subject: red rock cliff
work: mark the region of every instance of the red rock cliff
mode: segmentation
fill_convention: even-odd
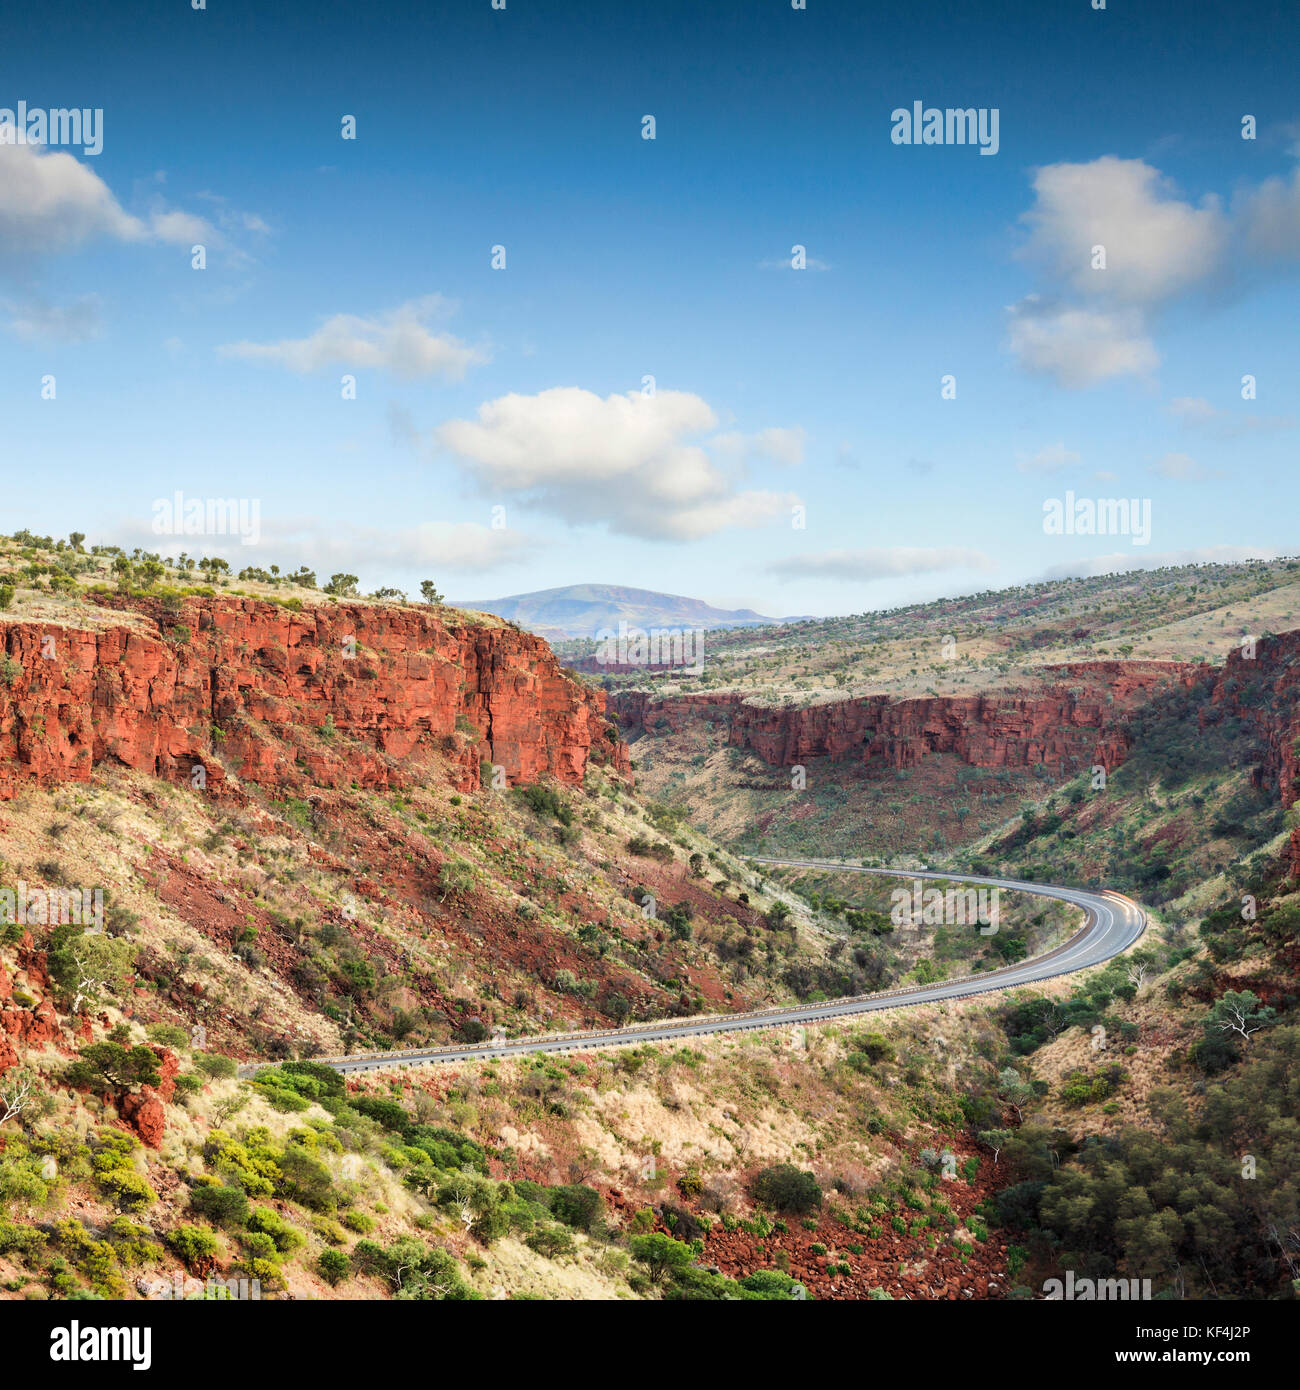
[[[1260,638],[1250,654],[1235,648],[1216,677],[1210,702],[1224,713],[1234,716],[1253,726],[1262,744],[1263,757],[1257,772],[1257,781],[1276,794],[1283,807],[1290,807],[1300,795],[1300,630]],[[1291,874],[1300,876],[1300,827],[1292,831],[1290,840]]]
[[[133,611],[137,621],[93,629],[28,622],[0,623],[0,799],[11,797],[20,784],[85,780],[96,764],[116,763],[174,780],[204,779],[216,791],[232,776],[264,785],[401,786],[418,774],[417,764],[436,750],[451,761],[461,790],[479,786],[481,760],[503,766],[510,782],[528,782],[546,773],[568,783],[579,783],[592,759],[627,771],[627,752],[604,717],[605,696],[566,677],[545,641],[513,628],[478,625],[427,610],[340,604],[292,610],[257,599],[190,598],[172,615],[147,601],[110,599],[103,606]]]
[[[738,693],[671,696],[660,700],[645,692],[623,692],[611,698],[611,709],[626,730],[679,732],[694,721],[725,725],[729,745],[750,749],[771,765],[793,765],[811,758],[857,756],[895,767],[909,767],[931,752],[949,752],[971,765],[990,768],[1095,763],[1116,767],[1128,750],[1123,717],[1163,682],[1192,680],[1195,668],[1184,663],[1098,661],[1046,668],[1053,678],[1048,684],[1026,692],[896,698],[886,695],[833,699],[801,706],[763,706]]]

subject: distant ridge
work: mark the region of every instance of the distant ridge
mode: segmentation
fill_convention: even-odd
[[[693,598],[628,587],[596,584],[581,584],[486,600],[456,601],[450,606],[494,614],[548,639],[594,638],[602,629],[616,633],[620,621],[639,628],[726,628],[755,627],[796,620],[767,617],[749,609],[723,610]]]

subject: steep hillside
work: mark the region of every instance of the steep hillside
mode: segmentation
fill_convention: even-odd
[[[428,612],[345,605],[288,610],[261,600],[194,597],[167,600],[103,595],[93,628],[15,621],[5,624],[0,710],[0,793],[10,799],[3,836],[12,871],[33,887],[116,882],[140,899],[134,906],[212,943],[251,946],[260,966],[296,997],[299,1031],[333,1051],[352,1033],[382,1045],[399,1015],[402,1035],[416,1041],[483,1016],[512,1028],[689,1010],[694,1005],[738,1006],[779,978],[789,952],[824,951],[818,937],[783,937],[776,953],[733,945],[763,929],[761,888],[724,895],[708,875],[709,844],[685,837],[678,817],[630,800],[626,751],[600,713],[604,697],[564,677],[541,640],[508,627],[468,627]],[[453,999],[459,972],[474,995],[490,980],[501,1011]],[[235,1027],[229,1041],[236,1054],[255,1052],[260,1029]],[[104,625],[103,607],[132,621]],[[732,884],[754,877],[723,869]]]
[[[966,863],[996,862],[1027,873],[1047,863],[1071,880],[1124,886],[1157,903],[1177,898],[1218,875],[1293,828],[1300,776],[1300,631],[1262,640],[1249,657],[1233,652],[1224,667],[1205,671],[1195,680],[1157,693],[1130,721],[1131,752],[1126,762],[1100,787],[1081,777],[1044,802],[1026,807],[1018,821],[956,857]],[[1300,869],[1295,845],[1283,838],[1276,847]]]
[[[508,625],[440,608],[243,581],[258,592],[103,577],[101,558],[48,552],[54,573],[26,574],[0,622],[0,909],[0,1003],[0,1291],[17,1298],[229,1296],[341,1298],[973,1299],[1037,1297],[1062,1274],[1150,1279],[1155,1295],[1290,1297],[1300,1274],[1294,1153],[1300,834],[1293,826],[1300,741],[1300,633],[1285,632],[1211,664],[1095,661],[977,695],[847,698],[799,707],[761,698],[620,696],[637,756],[678,739],[699,741],[687,809],[643,794],[599,692],[566,675],[542,642]],[[1035,988],[850,1022],[631,1049],[341,1076],[312,1057],[734,1009],[982,970],[1052,946],[1078,926],[1072,910],[1007,898],[998,933],[891,919],[892,883],[755,869],[699,829],[729,799],[738,843],[803,835],[823,854],[839,835],[897,863],[940,837],[941,860],[982,871],[1125,886],[1154,909],[1140,947],[1104,967]],[[872,789],[880,826],[835,805],[833,771]],[[707,763],[781,785],[746,803]]]
[[[1159,690],[1192,682],[1199,668],[1186,663],[1096,662],[1044,669],[1035,681],[987,695],[896,698],[885,695],[828,698],[807,705],[732,694],[663,696],[628,690],[611,696],[610,713],[619,719],[643,784],[661,799],[692,806],[697,823],[746,850],[840,855],[904,850],[931,854],[993,828],[1023,801],[1085,769],[1118,767],[1129,749],[1128,720]]]
[[[703,645],[703,670],[599,672],[606,689],[648,688],[665,695],[690,693],[702,687],[806,703],[833,696],[989,693],[1035,681],[1043,667],[1107,660],[1180,661],[1218,660],[1242,638],[1300,627],[1300,560],[1286,558],[1233,564],[1202,564],[1051,581],[893,609],[748,630],[708,632]],[[563,643],[557,648],[563,660],[579,665],[596,650],[593,643]]]
[[[563,653],[588,682],[610,693],[609,710],[629,741],[639,783],[657,798],[683,808],[715,838],[749,851],[936,855],[982,840],[1005,820],[1085,769],[1118,767],[1129,744],[1127,725],[1138,708],[1163,685],[1186,685],[1233,654],[1251,652],[1272,633],[1300,628],[1300,561],[1201,565],[1052,582],[879,613],[746,633],[708,633],[696,670],[608,667],[570,645]]]
[[[333,1074],[297,1057],[593,1026],[792,999],[827,968],[835,938],[819,916],[686,827],[671,809],[640,801],[627,775],[626,750],[601,714],[603,697],[563,675],[544,643],[509,626],[411,606],[227,596],[124,583],[114,592],[24,590],[0,623],[0,1287],[24,1297],[131,1296],[166,1278],[253,1278],[272,1295],[472,1296],[448,1251],[497,1229],[465,1231],[442,1188],[381,1140],[383,1125],[348,1107]],[[522,1198],[498,1281],[559,1296],[627,1296],[654,1286],[613,1252]],[[487,1165],[451,1110],[426,1111],[404,1146],[441,1170]],[[237,1062],[289,1060],[255,1087],[234,1079]],[[825,977],[835,990],[861,985],[850,966]],[[427,1278],[393,1274],[411,1251]]]

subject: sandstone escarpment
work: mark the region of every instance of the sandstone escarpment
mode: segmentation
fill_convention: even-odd
[[[1158,662],[1091,662],[1047,669],[1049,682],[1029,692],[899,698],[882,695],[827,700],[801,706],[760,704],[738,692],[657,698],[639,690],[611,696],[611,708],[627,733],[678,733],[697,722],[723,728],[727,745],[752,751],[772,766],[790,766],[818,757],[853,757],[898,769],[913,766],[930,753],[952,753],[971,766],[995,768],[1043,765],[1063,768],[1096,762],[1113,769],[1127,753],[1124,717],[1162,684],[1194,680],[1195,668],[1189,664]]]
[[[1265,755],[1259,771],[1263,783],[1276,791],[1284,807],[1293,804],[1300,787],[1300,631],[1260,638],[1250,653],[1234,648],[1215,680],[1210,703],[1226,713],[1253,724],[1261,738]]]
[[[475,624],[429,610],[339,604],[292,610],[260,599],[187,598],[174,613],[142,600],[104,599],[105,606],[132,610],[132,621],[95,629],[30,622],[0,623],[0,799],[11,797],[21,784],[85,780],[97,764],[113,763],[220,791],[231,776],[263,785],[400,786],[419,776],[420,763],[438,753],[463,791],[478,787],[483,762],[500,766],[511,784],[548,775],[577,784],[593,759],[627,771],[626,752],[604,717],[604,695],[566,677],[544,641],[513,628]]]
[[[1253,648],[1233,650],[1215,679],[1210,702],[1219,714],[1239,718],[1256,730],[1264,753],[1257,771],[1257,781],[1277,796],[1283,807],[1290,807],[1300,795],[1300,631],[1292,631],[1260,638]],[[1292,830],[1289,847],[1292,874],[1300,877],[1300,827]]]

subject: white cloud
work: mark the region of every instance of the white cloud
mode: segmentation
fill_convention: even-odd
[[[212,223],[202,217],[170,207],[156,197],[144,217],[127,213],[106,183],[90,167],[66,151],[52,151],[41,145],[0,143],[0,252],[22,260],[73,250],[91,241],[103,238],[129,243],[189,246],[200,242],[210,249],[230,250],[228,241]],[[163,183],[163,176],[156,174],[152,182]],[[243,253],[230,252],[238,260]]]
[[[542,547],[537,538],[516,528],[497,529],[474,522],[430,522],[409,526],[375,527],[343,524],[314,517],[263,517],[259,543],[247,546],[236,536],[161,538],[146,525],[128,524],[118,527],[113,539],[129,548],[137,545],[169,556],[185,550],[194,555],[213,555],[228,559],[235,568],[276,563],[285,571],[303,564],[316,571],[319,580],[324,583],[331,573],[340,571],[359,574],[363,589],[375,588],[398,573],[407,572],[437,580],[447,573],[470,575],[531,561]]]
[[[1272,548],[1243,545],[1218,545],[1154,554],[1139,554],[1124,551],[1056,565],[1045,571],[1042,577],[1047,580],[1074,577],[1084,577],[1135,570],[1146,570],[1195,564],[1237,564],[1252,560],[1269,560],[1277,558],[1278,552]]]
[[[1064,469],[1077,467],[1081,461],[1079,454],[1065,448],[1063,443],[1059,442],[1045,447],[1030,457],[1021,459],[1017,465],[1019,472],[1034,474],[1062,472]]]
[[[405,379],[436,375],[459,381],[469,367],[489,360],[486,351],[468,346],[450,334],[432,331],[429,323],[451,307],[437,294],[411,300],[394,309],[368,317],[340,314],[327,318],[310,337],[267,343],[244,341],[217,348],[222,356],[278,366],[303,375],[335,367],[385,370]]]
[[[1181,397],[1171,400],[1169,408],[1182,423],[1192,425],[1201,423],[1215,418],[1219,412],[1204,398]]]
[[[1246,251],[1263,260],[1295,261],[1300,258],[1300,168],[1296,168],[1288,181],[1276,176],[1266,180],[1256,189],[1243,194],[1234,204],[1234,213],[1238,221],[1242,243]]]
[[[0,250],[17,255],[34,255],[71,249],[93,238],[108,237],[123,241],[145,241],[149,234],[146,224],[125,212],[106,184],[91,169],[67,152],[46,152],[42,146],[0,143]]]
[[[1176,197],[1170,180],[1144,161],[1106,156],[1087,163],[1049,165],[1037,170],[1034,180],[1036,203],[1021,219],[1030,226],[1030,237],[1021,253],[1044,264],[1051,276],[1082,295],[1103,297],[1118,304],[1147,304],[1168,298],[1203,280],[1220,262],[1227,244],[1228,226],[1217,199],[1207,196],[1198,207]],[[1092,269],[1092,247],[1105,247],[1106,269]]]
[[[822,578],[859,582],[926,574],[953,569],[994,569],[994,562],[984,553],[970,548],[952,547],[924,548],[898,547],[872,547],[861,549],[845,549],[790,557],[768,566],[771,573],[789,579]]]
[[[788,511],[799,500],[791,494],[741,490],[713,456],[717,451],[734,464],[738,435],[707,439],[718,423],[714,410],[697,394],[662,390],[649,397],[635,391],[603,398],[582,388],[561,386],[531,396],[511,394],[483,403],[475,420],[449,420],[436,431],[436,443],[462,460],[467,472],[484,488],[522,493],[528,502],[573,524],[605,523],[612,532],[656,539],[695,539],[727,528],[759,526]],[[794,431],[769,432],[748,438],[790,459],[793,449]]]
[[[247,233],[262,236],[272,235],[273,229],[259,214],[231,207],[227,197],[204,189],[193,196],[214,205],[217,225],[226,232],[232,234]],[[160,176],[160,181],[165,181],[165,176]]]
[[[750,435],[734,432],[717,435],[711,441],[711,447],[720,455],[729,455],[739,461],[755,459],[794,467],[804,462],[805,442],[804,430],[797,428],[772,427]]]
[[[1255,414],[1253,406],[1248,406],[1236,413],[1218,408],[1202,397],[1180,397],[1171,400],[1169,410],[1185,428],[1198,429],[1222,438],[1234,438],[1250,433],[1294,428],[1296,422],[1294,417],[1267,416]]]
[[[1218,475],[1184,453],[1170,452],[1161,457],[1150,466],[1153,473],[1170,480],[1190,482],[1201,482]]]
[[[75,344],[99,337],[102,331],[100,296],[89,293],[62,305],[53,305],[40,300],[21,302],[5,301],[4,306],[10,314],[8,329],[23,341]]]
[[[1047,165],[1034,172],[1034,204],[1020,217],[1029,233],[1018,254],[1037,265],[1062,303],[1030,295],[1011,312],[1010,347],[1026,370],[1047,372],[1067,387],[1086,387],[1118,376],[1148,374],[1160,362],[1149,335],[1148,320],[1159,308],[1195,290],[1232,282],[1245,283],[1300,259],[1300,168],[1289,179],[1273,178],[1237,194],[1227,211],[1218,196],[1206,195],[1197,204],[1179,195],[1171,181],[1147,161],[1105,156],[1089,162]],[[1105,268],[1094,266],[1094,248],[1104,248]]]
[[[1118,376],[1150,373],[1161,361],[1137,311],[1128,310],[1108,312],[1042,301],[1032,294],[1008,309],[1010,349],[1025,370],[1052,376],[1062,385],[1073,388],[1090,386]]]
[[[224,245],[223,240],[213,225],[201,217],[178,210],[160,210],[151,213],[149,221],[150,231],[155,239],[166,244],[188,247],[195,244],[202,244],[210,249]]]

